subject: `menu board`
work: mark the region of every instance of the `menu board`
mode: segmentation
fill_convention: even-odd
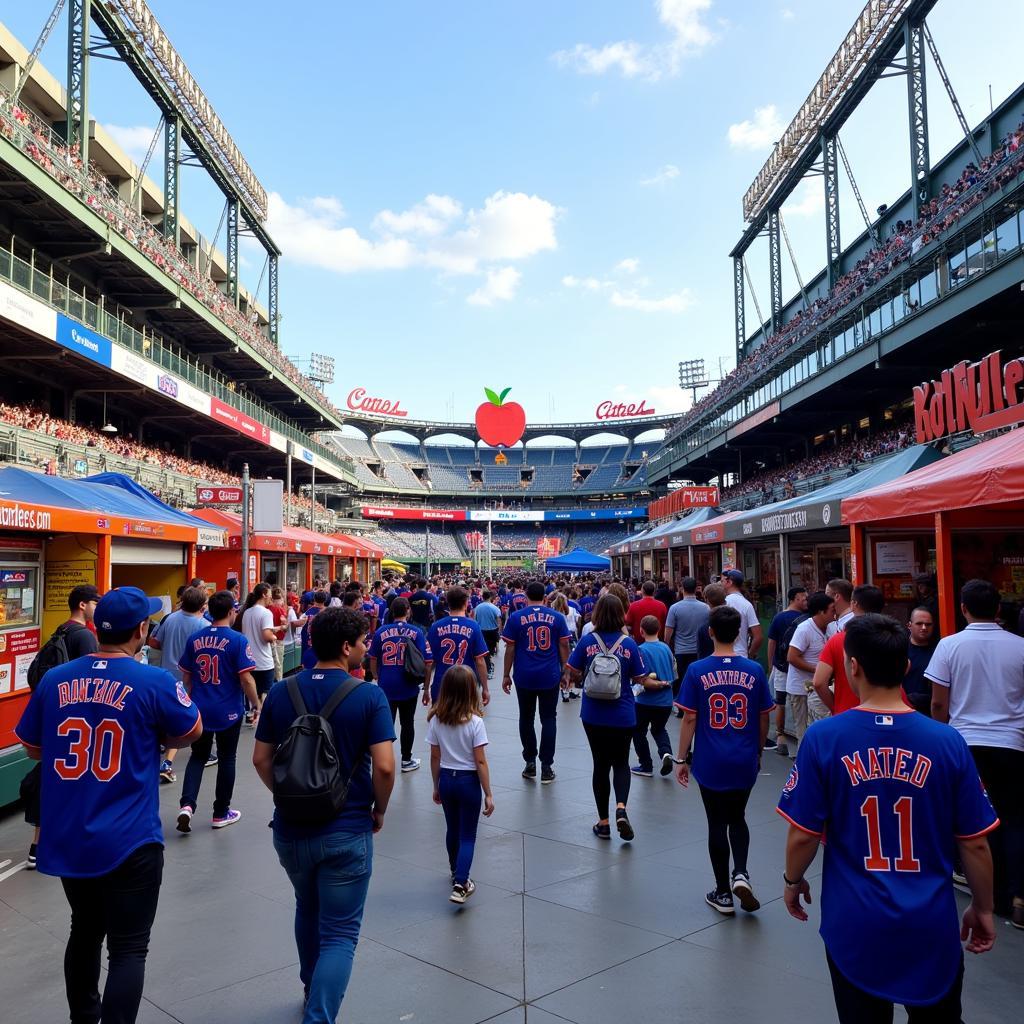
[[[908,576],[916,573],[915,552],[915,546],[913,540],[887,541],[878,540],[875,545],[875,559],[874,570],[876,575],[903,575]]]
[[[44,573],[44,608],[48,611],[66,610],[68,606],[68,595],[77,585],[95,585],[95,563],[88,560],[47,560]]]

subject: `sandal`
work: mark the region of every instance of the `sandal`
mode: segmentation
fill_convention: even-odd
[[[593,834],[600,839],[610,840],[610,824],[594,824],[592,828]]]
[[[628,842],[634,839],[635,833],[629,821],[625,808],[616,808],[616,825],[621,839]]]

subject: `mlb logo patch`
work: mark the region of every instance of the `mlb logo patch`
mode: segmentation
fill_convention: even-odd
[[[109,666],[107,660],[98,660],[93,663],[93,669],[96,670],[105,669]]]
[[[881,726],[892,726],[894,722],[894,719],[892,715],[885,715],[881,714],[875,716],[875,724]]]

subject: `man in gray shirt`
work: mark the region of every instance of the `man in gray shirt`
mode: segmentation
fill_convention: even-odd
[[[689,575],[682,582],[683,599],[670,606],[666,620],[665,641],[672,649],[676,659],[677,676],[673,689],[674,697],[678,695],[681,682],[689,665],[698,659],[698,632],[709,624],[709,607],[696,597],[697,580]]]

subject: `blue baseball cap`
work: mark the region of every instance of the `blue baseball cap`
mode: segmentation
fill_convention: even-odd
[[[99,600],[94,613],[94,623],[97,629],[106,632],[116,632],[133,629],[163,609],[163,602],[157,598],[150,598],[139,588],[127,586],[111,589]]]
[[[723,577],[728,579],[737,584],[742,584],[744,581],[744,576],[742,572],[737,569],[727,569],[722,574]]]

